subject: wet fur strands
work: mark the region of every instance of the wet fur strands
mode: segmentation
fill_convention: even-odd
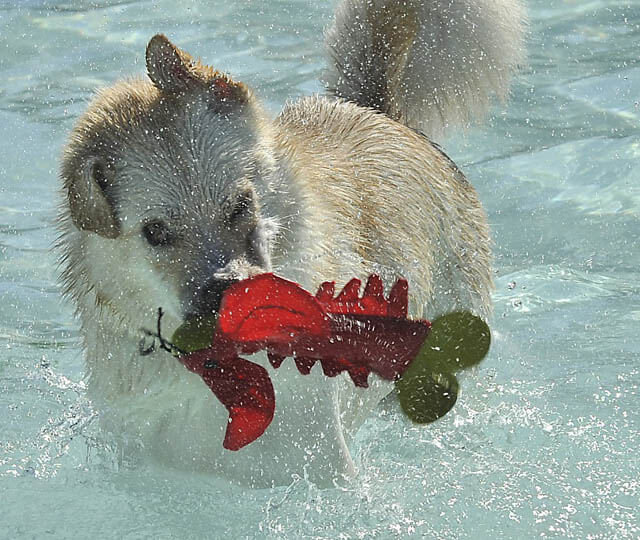
[[[186,320],[216,311],[225,284],[270,270],[313,290],[322,280],[336,280],[338,288],[352,277],[378,272],[388,284],[400,275],[410,281],[410,315],[430,318],[461,308],[489,318],[492,285],[490,243],[486,216],[473,188],[447,156],[413,128],[434,132],[445,126],[463,123],[486,109],[491,94],[505,96],[509,75],[521,58],[522,8],[517,1],[454,0],[391,2],[344,1],[326,38],[331,55],[329,95],[304,98],[288,105],[276,119],[269,118],[251,88],[191,57],[160,34],[152,38],[146,50],[147,77],[121,82],[99,92],[72,131],[62,159],[63,200],[59,219],[63,291],[76,304],[84,343],[89,394],[99,412],[102,425],[129,459],[149,459],[173,466],[217,474],[253,486],[288,483],[295,472],[323,485],[356,473],[347,446],[361,424],[393,386],[371,375],[369,390],[356,389],[347,377],[326,378],[319,367],[303,378],[287,363],[274,373],[266,358],[252,358],[270,371],[278,404],[275,420],[261,438],[236,453],[221,448],[228,414],[197,376],[187,371],[168,352],[143,341],[156,326],[158,309],[163,308],[163,332],[169,336]]]
[[[511,74],[524,60],[523,34],[526,20],[524,6],[517,0],[348,0],[341,3],[333,23],[326,35],[326,44],[331,61],[325,77],[333,94],[363,106],[378,109],[405,124],[433,136],[450,127],[465,126],[474,119],[482,118],[489,108],[492,94],[504,100],[507,96]]]

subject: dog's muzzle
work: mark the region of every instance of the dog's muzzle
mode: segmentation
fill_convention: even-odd
[[[207,282],[201,290],[197,291],[190,311],[185,316],[186,319],[197,317],[205,317],[218,312],[224,293],[228,287],[239,280],[235,278],[225,278],[214,277]]]

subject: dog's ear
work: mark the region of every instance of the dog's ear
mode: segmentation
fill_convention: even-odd
[[[190,55],[176,47],[164,34],[157,34],[148,43],[146,51],[146,67],[149,78],[158,89],[170,93],[176,93],[185,91],[199,83],[191,72],[195,63]]]
[[[148,76],[156,87],[163,92],[171,94],[179,94],[195,88],[200,88],[210,92],[212,107],[216,110],[224,110],[236,105],[247,103],[250,98],[250,90],[242,83],[234,81],[226,75],[192,58],[189,54],[175,46],[167,37],[161,34],[157,34],[149,42],[146,52],[146,65]]]
[[[108,185],[108,173],[106,164],[100,158],[91,158],[78,170],[65,175],[66,180],[65,184],[72,221],[78,229],[94,232],[104,237],[113,239],[120,235],[120,227],[111,204],[105,192]]]

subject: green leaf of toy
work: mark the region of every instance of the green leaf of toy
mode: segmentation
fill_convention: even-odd
[[[174,333],[171,339],[172,344],[181,350],[188,353],[194,352],[202,349],[206,349],[210,347],[214,333],[217,317],[215,314],[207,317],[190,319],[184,322]]]
[[[431,333],[422,348],[416,361],[424,354],[428,354],[434,371],[442,371],[453,372],[471,367],[481,361],[489,351],[491,340],[490,330],[487,324],[480,318],[468,312],[454,312],[439,317],[432,322]]]
[[[456,402],[459,390],[459,384],[454,374],[450,373],[430,373],[426,371],[409,377],[404,376],[396,384],[401,406],[406,415],[415,423],[423,424],[433,422],[448,413]]]
[[[467,312],[454,312],[435,319],[432,323],[431,332],[416,358],[410,365],[396,385],[400,402],[403,410],[412,421],[422,424],[432,422],[445,415],[455,404],[459,390],[459,384],[454,373],[477,364],[485,357],[489,349],[491,340],[489,327],[483,320]]]

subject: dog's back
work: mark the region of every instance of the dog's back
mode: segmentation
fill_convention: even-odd
[[[429,139],[455,127],[465,127],[488,112],[492,96],[505,100],[511,76],[524,58],[523,38],[526,12],[519,0],[343,0],[337,8],[335,19],[326,34],[325,44],[330,60],[325,79],[329,93],[338,98],[317,97],[304,99],[287,106],[278,119],[278,144],[297,169],[294,178],[311,203],[309,213],[318,212],[314,222],[325,220],[335,241],[314,258],[324,261],[318,274],[336,268],[335,280],[374,271],[390,276],[407,276],[414,292],[412,314],[431,317],[457,309],[468,309],[485,318],[489,317],[492,284],[489,234],[486,217],[474,190],[451,160]]]
[[[411,312],[413,316],[431,318],[458,309],[468,309],[485,318],[489,317],[491,284],[490,245],[486,217],[473,188],[451,160],[424,136],[380,113],[346,102],[311,96],[286,107],[278,119],[279,142],[295,169],[294,180],[310,200],[315,224],[322,223],[323,234],[330,234],[333,239],[316,258],[318,278],[328,276],[340,282],[354,275],[365,277],[372,272],[380,273],[389,284],[399,275],[409,279],[411,294]]]

